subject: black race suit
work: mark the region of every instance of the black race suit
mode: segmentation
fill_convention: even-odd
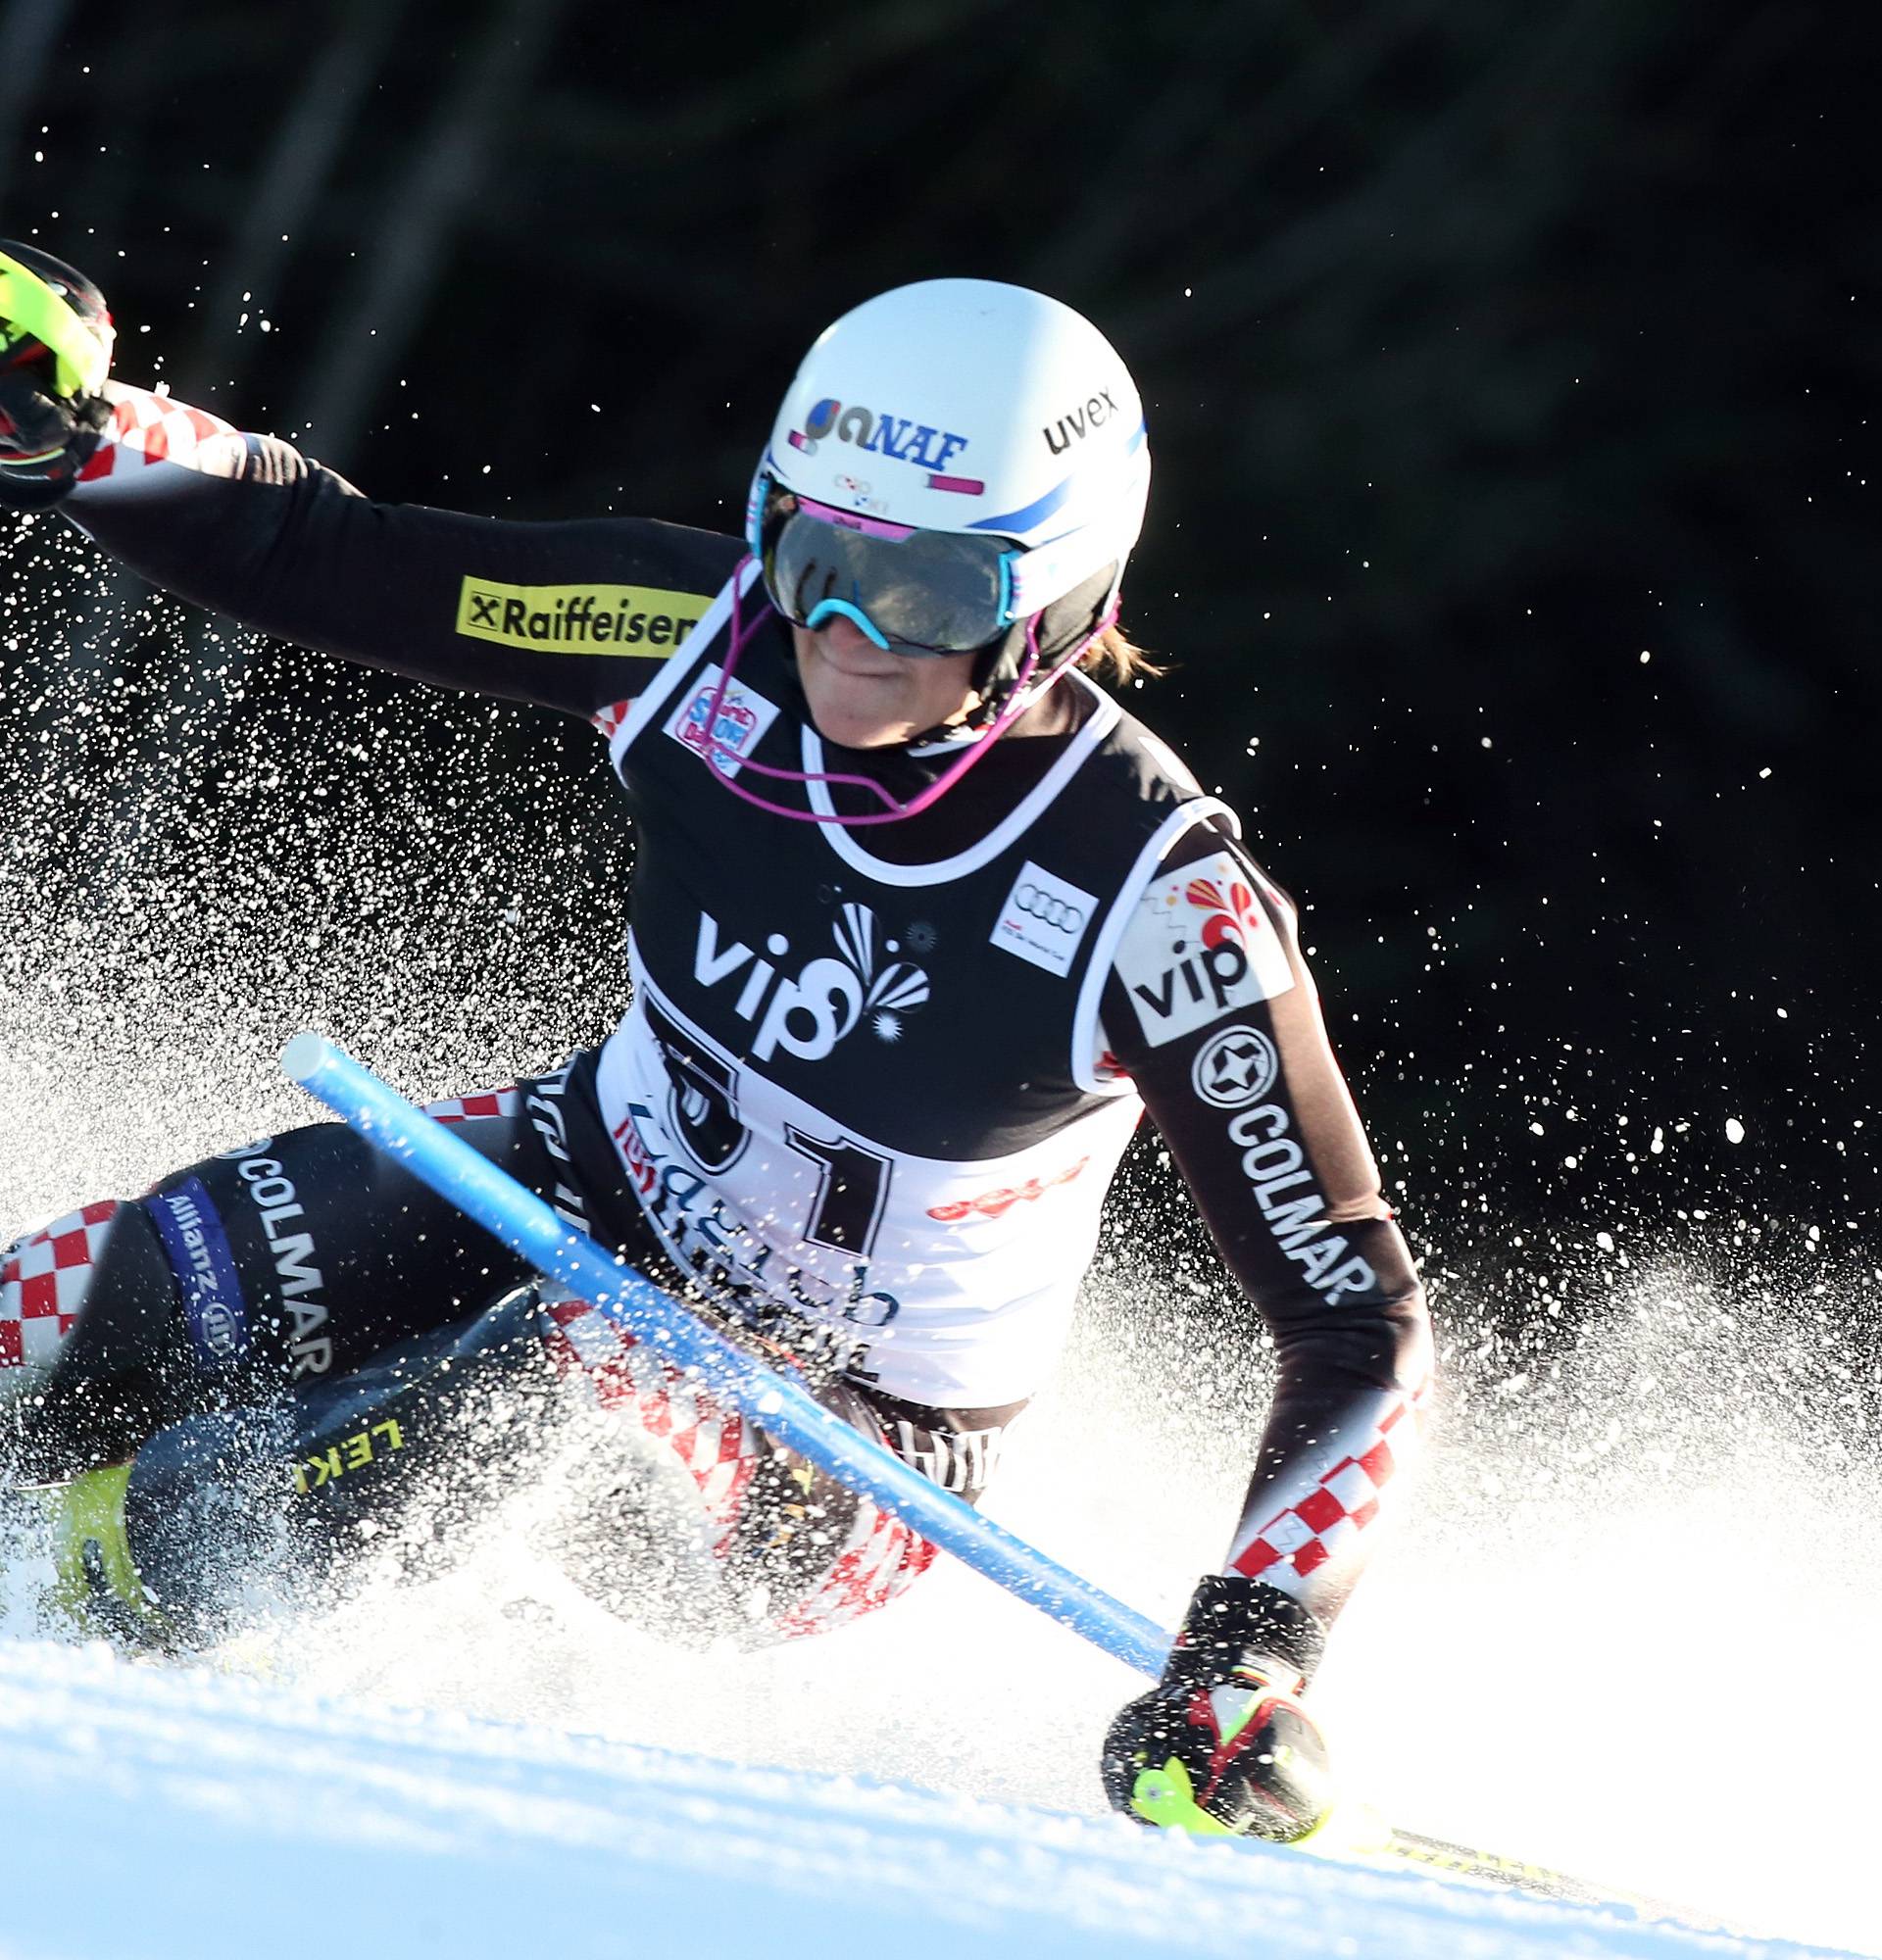
[[[613,1038],[545,1080],[475,1094],[442,1112],[575,1222],[807,1375],[816,1390],[939,1481],[976,1495],[1006,1423],[1050,1368],[1095,1237],[1101,1197],[1141,1106],[1157,1121],[1222,1253],[1275,1339],[1281,1381],[1226,1566],[1290,1592],[1324,1626],[1351,1589],[1386,1486],[1409,1455],[1430,1349],[1421,1293],[1326,1038],[1288,901],[1244,852],[1234,814],[1203,794],[1175,757],[1080,675],[1065,680],[928,812],[861,832],[756,811],[725,785],[738,777],[809,815],[874,808],[855,789],[763,779],[746,764],[869,776],[906,797],[949,757],[839,751],[808,723],[785,632],[732,539],[636,518],[532,525],[371,502],[289,448],[134,390],[115,388],[115,423],[66,509],[105,548],[163,586],[254,628],[437,685],[500,694],[582,715],[607,737],[636,823],[633,1003]],[[0,1400],[12,1367],[24,1450],[38,1476],[125,1457],[239,1406],[299,1410],[289,1447],[323,1501],[400,1450],[332,1438],[333,1403],[362,1370],[431,1367],[523,1275],[510,1254],[334,1125],[243,1147],[167,1180],[136,1204],[97,1203],[18,1244],[0,1274]],[[904,1527],[817,1484],[817,1552],[774,1553],[802,1523],[809,1474],[570,1300],[531,1304],[523,1342],[671,1445],[715,1529],[714,1550],[747,1620],[773,1635],[815,1631],[892,1597],[928,1557]],[[743,628],[734,679],[720,687],[734,626]],[[145,1509],[175,1508],[173,1477]]]

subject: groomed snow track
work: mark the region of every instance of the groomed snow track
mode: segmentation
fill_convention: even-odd
[[[0,1889],[0,1955],[6,1960],[293,1960],[301,1956],[449,1953],[460,1960],[744,1954],[781,1960],[872,1952],[1120,1955],[1342,1956],[1342,1960],[1522,1960],[1528,1955],[1774,1956],[1821,1952],[1510,1896],[1414,1875],[1358,1871],[1257,1845],[1165,1838],[1124,1825],[845,1779],[757,1768],[536,1729],[322,1699],[283,1685],[119,1660],[102,1649],[0,1642],[0,1783],[8,1817]]]

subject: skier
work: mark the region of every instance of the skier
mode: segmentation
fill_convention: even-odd
[[[742,539],[637,518],[528,524],[373,502],[285,443],[107,376],[112,327],[95,286],[35,248],[0,250],[0,503],[53,509],[154,583],[251,628],[442,687],[498,694],[585,716],[605,738],[635,822],[630,1005],[611,1038],[547,1074],[432,1110],[596,1239],[799,1375],[829,1406],[943,1486],[976,1499],[1009,1425],[1054,1362],[1118,1155],[1146,1107],[1275,1348],[1280,1383],[1223,1568],[1201,1579],[1161,1683],[1117,1714],[1101,1754],[1111,1800],[1139,1818],[1297,1840],[1322,1821],[1331,1791],[1325,1745],[1302,1697],[1413,1442],[1431,1346],[1420,1288],[1328,1043],[1289,900],[1245,851],[1237,818],[1101,686],[1146,670],[1117,624],[1120,580],[1143,520],[1150,464],[1139,393],[1114,348],[1081,315],[1036,292],[975,279],[931,279],[867,300],[818,337],[786,393],[753,477]],[[465,1386],[561,1380],[669,1444],[711,1553],[698,1610],[752,1642],[840,1626],[901,1592],[932,1549],[568,1298],[338,1124],[245,1145],[21,1238],[0,1267],[0,1402],[12,1412],[17,1479],[42,1487],[68,1605],[94,1628],[177,1642],[211,1621],[216,1583],[285,1528],[338,1568],[411,1483],[489,1421]],[[631,1491],[590,1493],[586,1529],[640,1530]]]

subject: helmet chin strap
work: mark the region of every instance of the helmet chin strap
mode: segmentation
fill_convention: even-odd
[[[734,570],[731,582],[730,633],[719,679],[706,713],[705,742],[722,788],[754,807],[792,820],[853,828],[902,821],[929,808],[958,783],[1009,726],[1037,702],[1116,619],[1115,594],[1092,632],[1041,673],[1037,612],[1026,620],[1025,655],[1001,710],[930,786],[903,803],[871,778],[852,772],[808,772],[761,763],[736,752],[713,733],[740,655],[771,608],[767,598],[749,620],[742,619],[739,587],[749,554]],[[769,779],[804,784],[844,785],[867,791],[887,808],[856,816],[797,809],[758,794],[716,766],[721,754],[742,773],[750,771]]]

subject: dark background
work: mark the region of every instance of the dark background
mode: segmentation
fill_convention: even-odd
[[[954,272],[1040,284],[1088,313],[1123,350],[1147,400],[1157,473],[1126,621],[1174,670],[1133,703],[1249,814],[1258,853],[1304,903],[1331,1020],[1395,1188],[1446,1256],[1515,1220],[1551,1240],[1635,1211],[1768,1235],[1795,1216],[1842,1236],[1874,1224],[1869,1026],[1877,1007],[1874,426],[1880,241],[1871,159],[1878,109],[1851,7],[1681,0],[1387,0],[1158,5],[890,0],[794,10],[495,0],[130,5],[0,0],[0,233],[37,240],[97,277],[121,324],[120,371],[294,439],[376,495],[531,517],[628,510],[735,529],[752,462],[796,359],[827,318],[885,284]],[[8,704],[74,782],[124,783],[126,766],[293,692],[298,709],[389,728],[435,775],[401,784],[401,852],[372,845],[373,761],[338,739],[280,777],[177,788],[195,837],[265,835],[276,892],[372,874],[380,930],[506,899],[472,843],[446,872],[412,845],[494,797],[607,890],[624,857],[583,737],[508,710],[418,711],[380,680],[202,639],[113,743],[48,666]],[[436,1011],[556,1050],[606,1025],[617,989],[584,969],[581,1025],[518,1029],[529,985],[438,972]],[[42,598],[32,630],[45,662],[81,561],[41,532],[6,575]],[[81,606],[94,662],[131,671],[137,590],[117,583]],[[47,836],[32,832],[33,875],[48,904],[108,904]],[[558,769],[584,785],[566,810],[543,787]]]

